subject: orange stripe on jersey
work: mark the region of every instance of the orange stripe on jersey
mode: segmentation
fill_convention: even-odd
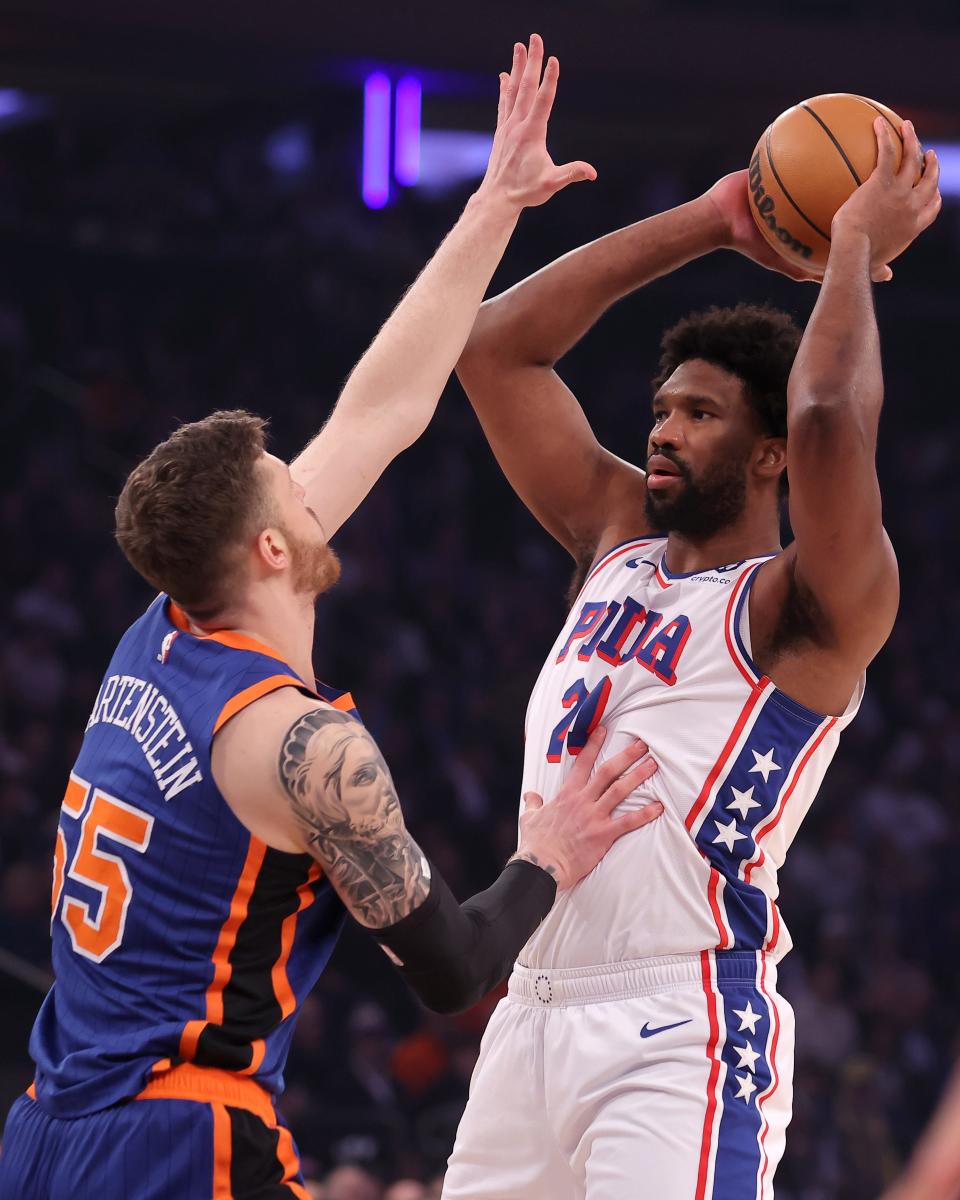
[[[226,703],[216,719],[213,730],[214,735],[232,718],[245,708],[265,695],[282,687],[291,686],[298,688],[304,688],[303,681],[294,675],[284,674],[269,677],[256,683],[236,694]]]
[[[210,1105],[213,1118],[213,1163],[212,1200],[233,1200],[231,1180],[232,1139],[230,1119],[226,1107],[221,1104],[214,1103]]]
[[[334,709],[348,711],[356,707],[352,694],[348,693],[343,694],[332,701],[328,702]]]
[[[278,1125],[277,1157],[284,1169],[284,1173],[281,1183],[287,1187],[293,1196],[300,1200],[311,1200],[310,1193],[300,1184],[295,1180],[300,1171],[300,1166],[290,1131],[282,1125]]]
[[[266,1046],[264,1039],[256,1039],[251,1044],[251,1061],[249,1065],[238,1072],[243,1075],[254,1075],[259,1069],[264,1059]]]
[[[35,1100],[37,1099],[37,1096],[35,1082],[32,1082],[27,1089],[26,1094],[30,1099]]]
[[[309,871],[307,879],[297,890],[299,901],[298,909],[284,920],[281,929],[281,952],[272,970],[271,976],[274,993],[281,1008],[282,1020],[292,1014],[296,1007],[296,998],[287,976],[286,969],[294,940],[298,916],[315,900],[313,886],[321,875],[320,867],[313,863]]]
[[[199,640],[208,640],[232,648],[252,651],[284,662],[284,657],[270,646],[244,634],[229,629],[206,634],[197,634],[190,629],[190,621],[183,609],[170,599],[167,608],[167,613],[172,623],[181,631]]]
[[[223,992],[233,971],[228,958],[235,944],[238,930],[247,916],[249,902],[267,849],[266,844],[251,836],[246,860],[232,898],[229,913],[220,933],[212,958],[215,973],[206,993],[205,1019],[188,1022],[182,1031],[178,1057],[189,1060],[195,1055],[199,1039],[206,1025],[221,1023],[223,1018]]]

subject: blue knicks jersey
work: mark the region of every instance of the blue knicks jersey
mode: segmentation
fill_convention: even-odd
[[[237,1072],[278,1093],[297,1011],[330,957],[344,919],[344,907],[311,856],[278,852],[250,834],[229,808],[211,774],[212,737],[231,717],[262,696],[285,685],[315,694],[271,648],[231,632],[199,637],[189,634],[185,615],[165,596],[160,596],[121,639],[98,694],[63,801],[54,858],[52,949],[56,981],[41,1008],[30,1041],[38,1100],[51,1115],[70,1117],[94,1112],[138,1093],[152,1072],[183,1061]],[[323,699],[355,715],[350,697],[321,689]]]

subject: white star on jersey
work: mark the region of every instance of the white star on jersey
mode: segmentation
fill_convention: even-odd
[[[755,759],[755,765],[749,769],[748,773],[761,773],[766,784],[769,780],[769,775],[774,771],[779,771],[783,768],[773,761],[774,748],[772,747],[766,754],[761,755],[755,750],[751,750]]]
[[[728,825],[724,825],[715,819],[713,819],[718,831],[718,835],[713,840],[713,844],[722,844],[727,848],[728,852],[732,853],[734,848],[734,843],[738,840],[743,839],[747,836],[736,829],[736,819],[732,818]]]
[[[755,1050],[748,1041],[744,1047],[734,1046],[733,1048],[738,1055],[740,1060],[738,1066],[740,1068],[744,1068],[750,1072],[755,1074],[756,1064],[757,1060],[760,1056],[759,1052]]]
[[[735,1098],[742,1098],[745,1103],[749,1105],[752,1094],[757,1088],[752,1078],[749,1074],[744,1076],[735,1076],[740,1084],[740,1089],[736,1094]]]
[[[755,807],[760,807],[760,803],[753,799],[753,795],[756,785],[752,785],[747,791],[741,791],[732,786],[731,789],[736,799],[726,806],[728,811],[734,811],[738,812],[741,818],[746,820],[749,811]]]
[[[762,1014],[753,1012],[749,999],[745,1010],[733,1010],[734,1014],[740,1018],[741,1023],[738,1032],[742,1032],[749,1028],[750,1035],[756,1035],[756,1026],[758,1021],[762,1018]]]

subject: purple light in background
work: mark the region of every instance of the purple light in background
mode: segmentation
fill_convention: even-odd
[[[364,121],[363,144],[362,195],[366,206],[375,209],[383,208],[388,202],[390,190],[390,129],[391,85],[386,73],[376,72],[366,78],[364,88]]]
[[[940,164],[940,173],[939,188],[942,196],[952,198],[960,196],[960,143],[940,143],[935,147]]]
[[[404,186],[413,186],[418,182],[420,175],[420,152],[422,87],[419,79],[412,76],[405,76],[398,81],[396,92],[394,173],[397,182]]]

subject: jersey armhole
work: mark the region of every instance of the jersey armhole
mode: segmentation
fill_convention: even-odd
[[[315,699],[321,698],[307,687],[299,677],[288,674],[277,674],[261,680],[238,692],[223,706],[214,723],[211,738],[215,736],[226,723],[250,705],[270,693],[285,687],[292,687],[305,695]]]

